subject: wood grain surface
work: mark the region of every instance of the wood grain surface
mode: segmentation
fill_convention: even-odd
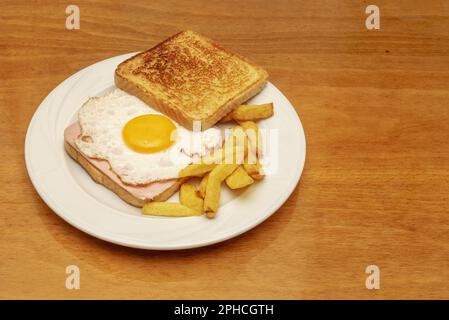
[[[449,1],[375,1],[381,11],[381,29],[368,31],[365,27],[367,1],[254,1],[74,1],[81,11],[81,29],[68,31],[65,27],[67,1],[2,1],[0,5],[0,210],[0,298],[116,298],[120,299],[211,298],[284,298],[289,299],[314,298],[449,298]],[[150,47],[184,28],[201,32],[266,67],[274,84],[292,101],[303,123],[306,134],[308,153],[301,182],[284,206],[265,223],[239,237],[211,247],[175,252],[153,252],[120,247],[94,238],[67,224],[48,208],[31,185],[24,163],[24,140],[28,124],[37,107],[49,92],[71,74],[102,59]],[[379,266],[381,273],[381,289],[372,291],[365,288],[365,267],[371,264]],[[81,268],[81,290],[67,290],[65,268],[72,263]]]

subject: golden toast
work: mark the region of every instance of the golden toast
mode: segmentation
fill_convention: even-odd
[[[138,97],[152,107],[158,110],[188,129],[193,130],[193,121],[201,121],[201,129],[204,130],[212,126],[241,104],[260,92],[266,83],[268,74],[265,70],[251,63],[246,59],[221,47],[209,39],[192,31],[184,31],[173,36],[152,48],[136,55],[119,64],[115,72],[116,86],[129,93]]]

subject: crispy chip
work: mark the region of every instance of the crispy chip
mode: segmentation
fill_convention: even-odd
[[[241,121],[243,122],[239,122],[240,126],[244,129],[248,139],[249,143],[250,151],[249,149],[250,154],[255,155],[259,155],[259,156],[263,153],[261,143],[262,145],[262,139],[261,139],[259,130],[256,124],[252,121]]]
[[[273,116],[273,103],[266,103],[268,104],[256,105],[242,105],[238,107],[233,111],[221,119],[220,122],[227,122],[232,120],[241,121],[254,121],[268,118]]]
[[[189,183],[185,183],[181,185],[180,190],[179,196],[181,204],[194,210],[198,212],[202,213],[203,209],[203,198],[199,197],[196,192],[196,187],[193,185]]]
[[[198,196],[199,196],[204,199],[206,192],[207,183],[209,175],[209,173],[208,173],[204,175],[199,185],[197,192]]]
[[[148,215],[160,216],[175,217],[180,217],[195,216],[202,215],[202,212],[199,212],[188,207],[178,203],[168,202],[150,202],[145,204],[142,208],[142,213]]]
[[[209,218],[215,217],[219,205],[221,188],[221,183],[239,166],[236,164],[219,164],[210,172],[209,177],[207,182],[206,193],[204,201],[204,211]]]
[[[251,178],[242,166],[239,166],[233,173],[226,178],[226,183],[230,189],[237,189],[245,187],[250,185],[254,183],[254,182],[253,178]]]
[[[260,180],[263,179],[264,175],[265,175],[261,166],[259,162],[258,161],[255,163],[245,163],[244,162],[243,167],[248,174],[250,176],[254,179],[256,180]]]
[[[214,162],[210,162],[212,163],[207,163],[191,164],[186,167],[180,171],[179,176],[180,177],[189,177],[193,176],[197,177],[201,177],[206,173],[211,171],[216,165]]]

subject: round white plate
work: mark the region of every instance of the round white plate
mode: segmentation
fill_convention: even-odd
[[[276,171],[242,192],[233,192],[224,187],[219,211],[216,218],[211,220],[204,217],[171,218],[146,216],[140,214],[140,210],[127,204],[106,188],[94,182],[84,170],[72,159],[66,153],[63,146],[63,133],[65,128],[76,119],[78,109],[90,97],[100,95],[114,87],[113,73],[117,65],[135,53],[131,53],[104,60],[81,70],[64,81],[49,94],[37,109],[28,128],[25,145],[26,166],[32,182],[38,193],[51,209],[70,224],[83,231],[98,238],[118,244],[138,248],[164,250],[184,249],[205,246],[229,239],[243,233],[261,223],[277,210],[287,199],[299,181],[305,160],[305,137],[301,123],[293,107],[284,95],[272,84],[268,83],[264,90],[250,101],[254,103],[274,102],[275,114],[272,118],[259,122],[261,128],[278,130],[278,163]],[[176,194],[170,201],[178,199]]]

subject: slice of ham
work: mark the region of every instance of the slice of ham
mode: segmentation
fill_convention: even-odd
[[[123,183],[120,179],[110,168],[110,166],[107,160],[103,160],[91,158],[83,155],[88,161],[91,164],[104,174],[110,178],[116,183],[125,189],[130,193],[136,197],[143,200],[151,200],[169,188],[176,184],[177,180],[171,180],[154,182],[147,185],[141,186],[134,186],[128,185]],[[75,144],[75,140],[81,133],[81,128],[79,122],[77,121],[65,129],[64,135],[65,141],[78,151],[78,149]]]

